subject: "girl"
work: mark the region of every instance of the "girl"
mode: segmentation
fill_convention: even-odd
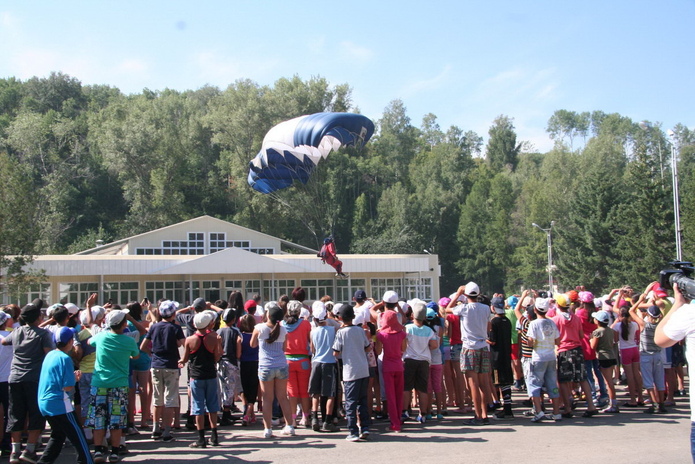
[[[295,430],[292,424],[291,411],[287,395],[287,387],[289,372],[285,353],[287,332],[281,323],[284,316],[283,310],[276,304],[269,307],[266,313],[267,317],[267,322],[255,326],[250,343],[250,347],[259,347],[259,363],[258,374],[264,405],[263,410],[264,438],[272,438],[272,409],[273,399],[277,398],[283,414],[286,424],[282,431],[283,435],[295,436]]]
[[[220,425],[225,426],[233,424],[232,414],[232,410],[236,396],[240,393],[241,387],[240,375],[238,361],[242,348],[242,334],[236,326],[236,313],[234,309],[230,308],[224,310],[222,317],[225,326],[217,330],[222,342],[222,349],[223,353],[218,366],[218,377],[222,398],[223,414]]]
[[[383,353],[382,369],[383,373],[384,387],[390,422],[390,430],[397,433],[401,431],[400,414],[403,408],[404,370],[402,358],[407,346],[406,334],[398,320],[397,315],[394,311],[385,311],[381,317],[381,327],[377,333],[376,349],[378,354]]]
[[[300,301],[294,300],[289,302],[287,314],[282,322],[283,327],[287,332],[285,350],[289,371],[288,387],[287,392],[289,397],[290,411],[292,415],[292,426],[298,426],[311,427],[309,416],[311,405],[309,394],[309,382],[311,371],[310,339],[311,323],[300,317],[301,312],[304,307]],[[296,424],[297,403],[301,403],[302,419]]]
[[[241,319],[239,326],[242,336],[240,362],[240,375],[241,379],[243,412],[242,425],[245,426],[256,422],[255,413],[255,405],[257,398],[259,385],[258,368],[259,360],[258,347],[251,347],[250,343],[256,323],[255,317],[250,314],[245,314]]]
[[[134,387],[129,390],[129,421],[127,435],[136,435],[139,433],[134,424],[135,404],[137,389],[140,393],[140,403],[141,415],[140,428],[146,428],[152,417],[151,411],[152,393],[151,372],[150,374],[151,360],[149,354],[140,349],[140,357],[135,360],[131,360],[132,380]],[[133,301],[126,305],[132,317],[146,327],[149,327],[149,321],[143,321],[143,304]],[[128,323],[129,329],[133,330],[132,325]],[[141,341],[139,337],[137,340],[139,346]]]
[[[630,317],[629,307],[625,306],[620,309],[619,318],[614,324],[613,328],[618,335],[618,341],[620,353],[620,359],[627,378],[628,386],[628,392],[631,399],[627,402],[623,403],[623,407],[634,407],[643,406],[642,381],[640,370],[640,356],[638,344],[639,336],[639,325]]]
[[[656,405],[658,405],[658,413],[664,413],[668,412],[663,403],[662,393],[665,393],[665,383],[663,363],[661,355],[661,348],[654,341],[654,336],[656,328],[661,319],[661,311],[658,306],[654,305],[647,308],[644,320],[637,312],[639,307],[645,301],[653,283],[646,290],[637,301],[630,309],[630,314],[633,320],[638,324],[641,331],[639,344],[640,354],[640,368],[644,386],[648,390],[652,403],[644,412],[651,414],[657,412]]]
[[[617,404],[615,389],[612,379],[614,367],[617,363],[614,346],[617,341],[617,333],[608,326],[610,319],[609,312],[603,311],[594,312],[591,316],[599,327],[592,332],[590,341],[592,350],[596,352],[597,358],[608,392],[610,403],[609,407],[601,411],[605,413],[618,413],[619,411]]]

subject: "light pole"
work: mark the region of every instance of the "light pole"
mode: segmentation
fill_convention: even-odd
[[[531,225],[546,233],[547,241],[547,246],[548,264],[547,268],[548,272],[548,276],[549,292],[553,293],[553,277],[552,273],[553,269],[552,260],[552,243],[551,232],[555,221],[551,221],[549,228],[545,229],[541,227],[535,223]]]
[[[682,261],[682,233],[680,223],[680,211],[679,190],[677,166],[677,145],[676,134],[671,128],[666,132],[671,139],[671,155],[673,192],[674,214],[674,220],[676,244],[676,257],[677,261]]]

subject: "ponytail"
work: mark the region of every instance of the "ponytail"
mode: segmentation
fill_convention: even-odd
[[[279,338],[280,334],[280,329],[281,327],[279,322],[275,321],[268,338],[266,341],[268,343],[273,343]]]
[[[621,332],[621,338],[626,341],[628,341],[629,334],[630,328],[630,316],[628,308],[622,308],[620,312]]]

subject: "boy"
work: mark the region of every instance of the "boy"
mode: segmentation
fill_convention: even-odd
[[[555,354],[555,346],[560,344],[560,332],[555,323],[545,315],[548,309],[548,300],[539,298],[535,301],[534,310],[537,318],[528,325],[527,342],[533,349],[528,378],[529,393],[532,397],[534,415],[531,422],[538,422],[548,417],[542,410],[541,398],[542,388],[546,391],[553,404],[553,414],[550,418],[556,421],[562,420],[559,407],[560,403]]]
[[[368,413],[367,403],[369,380],[369,367],[366,352],[371,349],[371,345],[362,328],[352,324],[355,316],[353,308],[348,305],[343,305],[340,310],[340,315],[343,325],[338,331],[333,345],[334,357],[342,353],[343,367],[343,382],[345,398],[345,405],[349,434],[345,439],[354,442],[368,439],[371,419]],[[360,426],[357,425],[358,413]]]
[[[88,344],[96,349],[96,358],[91,387],[88,417],[86,425],[93,428],[93,434],[95,446],[94,462],[100,463],[106,462],[106,447],[102,446],[107,426],[111,434],[110,440],[112,449],[108,457],[108,462],[119,462],[119,447],[123,430],[127,424],[129,376],[129,369],[130,359],[137,359],[139,355],[139,349],[134,339],[123,333],[127,322],[128,312],[121,310],[113,310],[106,315],[106,324],[110,328],[99,333],[89,339]]]
[[[41,369],[38,393],[39,409],[51,426],[51,435],[43,454],[38,462],[52,464],[59,456],[66,438],[70,440],[77,452],[79,464],[89,464],[93,462],[86,439],[74,413],[74,408],[68,393],[73,390],[76,382],[80,375],[79,371],[75,371],[72,360],[68,353],[73,349],[74,338],[75,332],[69,327],[60,327],[54,334],[56,349],[48,353],[45,358]]]
[[[494,387],[499,391],[503,404],[503,410],[495,412],[495,417],[499,419],[514,419],[512,408],[512,386],[513,380],[511,352],[512,354],[512,324],[506,315],[504,298],[498,296],[493,298],[491,302],[496,316],[491,320],[488,341],[491,351],[491,356],[493,379]]]
[[[439,343],[436,335],[432,329],[423,323],[427,317],[427,308],[425,302],[421,300],[414,300],[411,304],[413,309],[414,323],[406,325],[407,346],[404,355],[404,378],[403,407],[407,408],[410,403],[413,388],[418,391],[420,412],[416,421],[424,424],[429,405],[428,389],[429,373],[429,365],[431,361],[431,354],[430,350],[438,348]],[[403,411],[402,420],[408,419],[407,411]]]
[[[38,386],[42,363],[47,353],[54,348],[51,334],[46,330],[38,327],[42,320],[41,308],[44,302],[38,298],[22,308],[19,317],[20,327],[12,331],[10,335],[1,340],[3,345],[12,345],[13,354],[8,382],[9,386],[9,406],[7,430],[11,433],[12,449],[10,456],[10,464],[17,464],[22,461],[27,462],[37,462],[36,447],[45,424],[45,421],[38,407]],[[26,449],[21,452],[21,439],[26,424],[28,436]]]
[[[312,315],[317,326],[311,330],[312,367],[309,385],[309,392],[312,396],[312,427],[313,431],[334,432],[338,431],[338,427],[333,422],[333,410],[335,397],[337,392],[337,362],[332,350],[336,335],[335,327],[327,325],[327,311],[323,302],[317,301],[312,304]],[[319,410],[322,398],[325,398],[325,416],[321,427],[319,420]]]

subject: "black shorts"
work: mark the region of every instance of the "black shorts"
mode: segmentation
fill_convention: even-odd
[[[9,383],[9,407],[7,432],[20,432],[24,430],[26,425],[26,430],[43,430],[45,426],[45,420],[40,411],[38,405],[38,382],[20,382],[16,383]]]
[[[426,393],[428,392],[429,370],[429,363],[426,361],[417,360],[406,358],[404,361],[404,391],[409,391],[414,388],[419,392]]]
[[[578,347],[557,353],[557,375],[559,383],[575,382],[578,383],[586,380],[586,373],[584,359],[581,347]]]
[[[599,366],[602,368],[609,368],[613,367],[617,365],[617,360],[615,359],[608,359],[606,360],[598,360]]]
[[[326,363],[314,362],[312,366],[309,383],[309,393],[312,395],[317,395],[330,398],[335,397],[337,393],[338,372],[337,371],[337,363]]]

